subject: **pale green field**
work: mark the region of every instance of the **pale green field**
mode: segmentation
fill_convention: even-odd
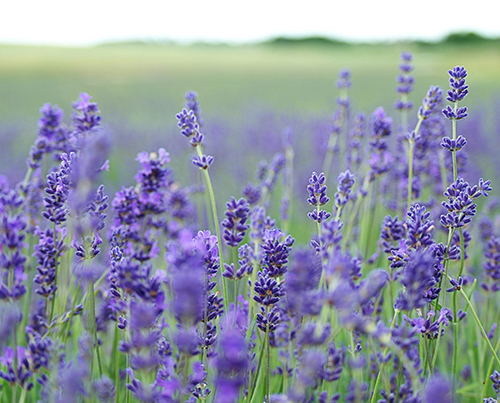
[[[420,47],[395,44],[390,46],[354,46],[326,48],[297,48],[262,46],[231,47],[227,46],[190,46],[116,45],[91,48],[60,48],[0,46],[0,116],[3,120],[15,117],[37,119],[39,107],[45,102],[57,103],[63,107],[77,98],[79,92],[88,92],[98,101],[104,115],[111,113],[125,116],[133,122],[142,123],[172,122],[174,113],[182,106],[183,94],[188,90],[198,91],[205,114],[238,114],[251,103],[269,105],[280,110],[327,113],[333,110],[336,94],[335,81],[339,70],[344,67],[351,69],[353,78],[352,96],[355,108],[368,112],[383,102],[390,106],[395,98],[394,89],[400,51],[409,49],[414,55],[416,86],[413,96],[415,103],[419,103],[430,84],[447,86],[447,70],[456,65],[464,65],[469,72],[468,82],[471,90],[468,100],[471,105],[490,101],[500,88],[500,50],[492,47],[471,48],[449,47]]]

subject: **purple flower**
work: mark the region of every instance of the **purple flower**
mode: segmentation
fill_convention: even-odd
[[[265,230],[262,244],[261,245],[263,256],[261,262],[262,269],[268,272],[269,277],[281,277],[287,272],[288,262],[288,257],[292,246],[294,242],[294,238],[289,235],[282,240],[281,239],[285,235],[278,229],[268,229],[270,230]]]
[[[426,96],[423,100],[422,106],[419,109],[418,113],[419,119],[425,119],[429,118],[433,111],[436,107],[441,101],[442,91],[438,86],[431,86]]]
[[[185,95],[185,108],[189,111],[193,111],[194,114],[196,118],[196,121],[201,129],[202,125],[203,127],[203,120],[202,118],[200,105],[198,99],[198,95],[197,93],[192,91],[188,91]]]
[[[342,210],[349,200],[349,196],[352,188],[354,184],[354,176],[349,169],[339,174],[338,181],[337,192],[335,195],[335,207],[337,211]],[[337,215],[340,216],[340,211]]]
[[[482,287],[488,290],[492,291],[496,291],[500,290],[500,238],[496,236],[493,236],[488,240],[485,251],[486,262],[484,263],[484,267],[486,276],[494,280],[494,285],[482,284]]]
[[[399,241],[405,237],[406,230],[403,222],[399,220],[397,216],[393,218],[389,215],[384,218],[382,225],[380,239],[382,240],[382,244],[385,253],[391,253],[391,250],[397,249],[396,245]]]
[[[34,233],[39,237],[38,244],[34,246],[35,251],[33,255],[37,260],[37,273],[33,281],[41,286],[35,292],[46,298],[56,293],[57,287],[55,284],[56,270],[56,260],[66,251],[66,246],[64,242],[67,232],[66,228],[56,228],[55,233],[53,229],[49,228],[42,230],[38,226]]]
[[[447,100],[451,102],[455,102],[462,101],[468,93],[468,87],[465,83],[465,78],[467,77],[467,73],[466,69],[462,66],[457,66],[447,72],[450,74],[449,83],[452,89],[447,92],[448,95]]]
[[[309,204],[318,207],[328,203],[330,199],[328,198],[326,193],[327,187],[325,184],[326,179],[324,173],[320,173],[319,175],[315,172],[313,172],[309,180],[309,184],[307,188],[309,194],[309,198],[307,200]],[[320,223],[324,221],[329,218],[331,214],[323,210],[318,209],[313,212],[308,213],[309,218]]]
[[[428,251],[417,250],[412,257],[404,269],[401,278],[401,282],[405,288],[405,291],[401,293],[395,304],[397,309],[410,311],[410,310],[423,307],[428,301],[426,297],[426,291],[432,287],[436,281],[434,277],[434,268],[436,261]]]
[[[448,199],[448,201],[443,201],[442,206],[447,210],[446,214],[441,215],[440,220],[441,224],[446,228],[459,228],[471,222],[471,218],[476,214],[476,204],[472,201],[481,195],[487,196],[492,189],[490,185],[491,181],[484,182],[482,178],[479,180],[478,185],[471,186],[460,177],[458,177],[457,180],[448,187],[444,194]]]
[[[457,140],[454,140],[448,137],[443,138],[441,143],[441,147],[447,150],[452,152],[455,151],[459,151],[463,148],[464,148],[467,143],[466,139],[462,136],[460,135],[455,139]]]
[[[43,217],[56,224],[60,224],[66,221],[66,217],[68,210],[66,203],[68,199],[70,190],[73,186],[70,180],[70,178],[72,167],[76,159],[76,155],[72,152],[70,155],[62,154],[60,166],[58,170],[52,172],[47,175],[47,185],[45,189],[46,196],[43,200],[45,211],[42,212]]]
[[[182,134],[189,139],[191,144],[195,147],[203,143],[204,135],[200,132],[200,128],[196,118],[195,112],[192,110],[181,109],[183,110],[177,114],[176,117],[178,121],[178,126],[181,130],[181,134]]]
[[[212,163],[213,163],[214,159],[212,156],[208,155],[204,155],[200,156],[197,156],[192,159],[192,163],[199,168],[205,170],[209,168]]]
[[[410,211],[407,213],[408,217],[406,222],[407,230],[407,241],[406,243],[408,247],[416,249],[425,248],[434,244],[433,237],[433,232],[434,228],[433,221],[429,220],[430,212],[426,212],[426,207],[416,204],[410,207]]]
[[[77,132],[78,133],[82,133],[89,132],[95,129],[100,126],[100,122],[101,118],[97,103],[93,102],[89,102],[92,97],[85,93],[80,93],[80,98],[72,105],[75,110],[72,115],[72,121]]]
[[[402,52],[400,58],[402,62],[399,67],[401,72],[396,78],[398,85],[396,88],[397,93],[400,94],[400,98],[395,104],[395,108],[402,111],[406,110],[408,111],[412,109],[413,105],[411,101],[407,100],[408,94],[412,91],[414,82],[414,77],[410,74],[413,69],[412,60],[412,54],[409,52]]]
[[[244,337],[237,330],[228,330],[222,333],[219,344],[220,351],[216,359],[217,375],[215,381],[217,388],[217,392],[216,401],[223,403],[233,403],[237,401],[240,393],[240,389],[244,386],[247,380],[247,373],[249,366],[247,348]]]
[[[235,247],[242,241],[249,226],[246,222],[249,214],[249,204],[243,198],[236,201],[232,196],[230,201],[226,203],[227,208],[226,213],[226,219],[223,220],[221,224],[224,228],[224,238],[227,244],[232,247]]]
[[[423,403],[432,403],[436,402],[445,403],[454,403],[454,396],[451,383],[444,378],[440,375],[434,375],[428,382],[424,392],[424,396]]]

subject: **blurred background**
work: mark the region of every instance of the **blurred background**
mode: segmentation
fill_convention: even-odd
[[[369,115],[380,105],[394,118],[394,129],[398,128],[400,118],[394,107],[397,96],[395,89],[402,50],[412,52],[415,82],[410,98],[414,103],[412,122],[416,121],[416,111],[431,84],[448,88],[448,70],[458,64],[467,67],[470,92],[463,105],[469,107],[469,117],[459,124],[459,133],[467,137],[473,171],[493,179],[500,170],[500,27],[490,1],[455,2],[453,11],[443,2],[420,1],[417,7],[390,0],[341,2],[333,1],[311,1],[297,8],[284,1],[255,1],[250,4],[228,1],[163,2],[148,0],[137,3],[92,0],[81,3],[48,0],[44,2],[20,1],[2,5],[0,16],[0,171],[15,183],[24,177],[26,156],[36,137],[40,106],[47,102],[59,105],[65,112],[65,122],[70,122],[72,104],[82,91],[89,93],[102,112],[102,123],[112,142],[111,166],[105,178],[110,193],[134,183],[136,153],[163,148],[170,152],[176,176],[183,185],[189,184],[198,173],[189,161],[192,150],[177,128],[175,116],[183,107],[186,91],[197,91],[203,115],[206,152],[216,158],[211,170],[220,203],[233,195],[239,197],[243,186],[252,179],[260,159],[270,160],[275,152],[283,152],[282,133],[288,128],[292,129],[296,152],[295,194],[305,203],[307,179],[313,169],[320,172],[339,91],[336,84],[340,69],[348,68],[352,75],[351,102],[353,115],[359,111]],[[334,169],[343,170],[339,163]]]

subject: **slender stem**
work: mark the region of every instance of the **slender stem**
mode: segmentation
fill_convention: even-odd
[[[470,309],[482,334],[489,348],[492,353],[494,358],[499,366],[500,364],[500,360],[497,355],[496,351],[491,344],[482,324],[471,302],[466,294],[462,288],[460,288],[459,291],[462,295]]]
[[[383,368],[385,367],[386,361],[383,361],[380,365],[380,366],[375,383],[370,403],[375,403],[377,398],[377,394],[380,381]],[[394,328],[397,317],[400,311],[397,308],[394,313],[394,314],[390,328],[391,332],[393,328]],[[384,360],[389,348],[390,343],[390,339],[385,349],[384,348],[383,356]]]
[[[52,293],[51,310],[50,309],[49,325],[50,327],[50,325],[54,316],[55,307],[55,303],[57,288],[57,283],[58,275],[57,271],[58,267],[58,254],[56,254],[54,258],[54,290],[55,290],[53,295]],[[56,223],[54,223],[53,226],[53,236],[54,248],[56,248],[57,244],[57,230]]]
[[[94,347],[96,352],[96,356],[98,365],[99,375],[101,378],[103,373],[101,360],[98,340],[96,323],[95,306],[94,283],[92,278],[89,282],[90,290],[90,309],[89,316],[90,324],[89,329],[94,339]]]
[[[217,212],[216,207],[215,197],[212,185],[209,174],[207,169],[204,169],[203,172],[206,182],[210,198],[213,215],[215,230],[216,228],[216,234],[218,239],[219,261],[221,271],[224,270],[224,265],[222,247],[222,240]],[[223,294],[224,303],[227,310],[228,304],[228,299],[226,282],[224,277],[222,278],[223,290]],[[198,153],[201,157],[201,150],[196,146]]]
[[[494,362],[494,357],[492,357],[487,371],[486,373],[484,383],[483,381],[484,386],[483,388],[482,399],[486,398],[487,390],[489,385],[490,379],[490,374],[492,374]],[[497,352],[500,347],[500,335],[495,346],[495,352],[496,350]]]
[[[265,345],[265,341],[263,341],[261,346],[261,350],[257,367],[252,381],[249,385],[249,391],[247,397],[247,402],[253,403],[256,395],[255,393],[258,388],[259,385],[262,378],[260,375],[260,371],[262,364],[262,359],[265,353],[264,354]],[[266,334],[265,338],[266,336],[267,338],[267,332]]]
[[[266,393],[267,397],[266,402],[271,402],[270,385],[270,379],[271,375],[270,366],[270,349],[269,324],[267,324],[266,339],[265,341],[266,345]],[[266,308],[266,315],[267,317],[267,312],[268,308]]]
[[[19,403],[24,403],[25,401],[27,391],[27,387],[25,384],[22,389],[21,396],[20,395]]]

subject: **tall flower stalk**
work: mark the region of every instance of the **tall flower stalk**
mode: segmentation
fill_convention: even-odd
[[[207,189],[209,194],[215,229],[218,240],[219,255],[220,261],[220,268],[224,267],[222,247],[222,239],[217,211],[214,191],[208,170],[214,159],[212,156],[203,154],[202,147],[204,136],[200,131],[194,111],[184,109],[176,115],[178,122],[178,127],[180,128],[183,135],[188,138],[191,144],[196,150],[197,156],[192,159],[193,164],[202,170],[204,176]],[[226,282],[224,278],[222,279],[223,287],[223,295],[225,306],[228,306],[228,299]]]

